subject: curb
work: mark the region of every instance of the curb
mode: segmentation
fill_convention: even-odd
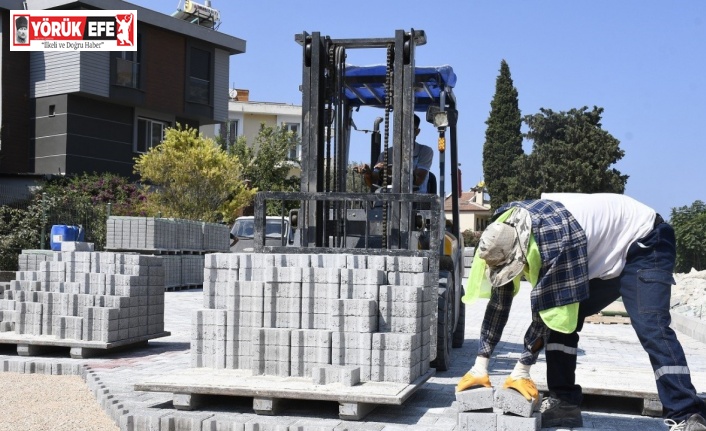
[[[672,311],[671,314],[672,322],[671,326],[676,330],[695,339],[700,342],[706,344],[706,320],[697,319],[676,313]]]

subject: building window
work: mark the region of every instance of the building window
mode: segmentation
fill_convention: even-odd
[[[169,123],[161,121],[144,118],[138,118],[137,125],[137,139],[135,151],[139,153],[146,153],[151,148],[160,144],[164,138],[164,133],[166,128],[169,127]]]
[[[117,53],[116,62],[116,73],[115,84],[121,86],[132,88],[140,88],[141,56],[141,46],[142,46],[140,34],[137,35],[137,51],[122,51]]]
[[[301,160],[301,142],[299,138],[299,123],[283,123],[283,128],[287,131],[293,132],[294,136],[289,151],[288,158],[294,160]]]
[[[211,68],[211,53],[207,51],[198,48],[192,47],[190,51],[188,87],[187,90],[187,101],[202,104],[210,105],[210,90]]]
[[[234,145],[239,135],[239,120],[231,120],[224,123],[219,124],[217,133],[220,137],[225,146],[226,149],[232,148]]]
[[[239,133],[239,120],[232,120],[227,123],[227,138],[228,148],[232,147],[235,143],[238,137]]]

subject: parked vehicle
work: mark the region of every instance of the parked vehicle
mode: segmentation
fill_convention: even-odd
[[[236,219],[230,233],[231,239],[231,252],[250,252],[254,251],[254,237],[255,229],[253,216],[243,216]],[[280,246],[292,243],[292,236],[288,217],[272,216],[274,217],[266,217],[265,226],[265,245]]]

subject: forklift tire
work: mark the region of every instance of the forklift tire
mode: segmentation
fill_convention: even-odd
[[[461,302],[459,306],[459,312],[456,329],[453,334],[452,345],[453,348],[462,348],[465,338],[465,303]],[[460,296],[463,297],[465,294],[465,289],[461,286],[461,292]]]
[[[431,365],[438,371],[447,371],[451,364],[451,348],[453,333],[452,328],[454,317],[453,313],[454,311],[453,301],[454,295],[453,272],[440,271],[439,290],[444,290],[438,295],[437,344],[437,354],[436,358]]]

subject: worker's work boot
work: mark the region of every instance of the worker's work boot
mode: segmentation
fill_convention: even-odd
[[[503,387],[513,389],[517,391],[521,394],[529,401],[539,398],[539,394],[535,384],[532,379],[522,378],[514,379],[510,376],[505,380]]]
[[[488,375],[486,374],[479,376],[474,375],[470,370],[464,375],[458,383],[456,387],[456,392],[460,392],[475,387],[486,387],[490,388],[491,384]]]
[[[665,419],[664,422],[669,427],[669,431],[706,431],[706,420],[699,414],[694,414],[685,421],[677,422],[671,419]]]
[[[682,421],[678,423],[671,419],[665,419],[664,422],[669,427],[669,431],[706,431],[706,421],[702,415],[698,414],[694,414],[685,421]]]
[[[706,431],[706,419],[699,414],[695,414],[690,416],[686,422],[686,426],[685,431]]]
[[[552,397],[548,397],[543,400],[540,408],[541,416],[541,423],[543,428],[553,428],[557,427],[564,428],[579,428],[583,426],[582,417],[580,407],[576,405],[572,405],[565,401]]]

